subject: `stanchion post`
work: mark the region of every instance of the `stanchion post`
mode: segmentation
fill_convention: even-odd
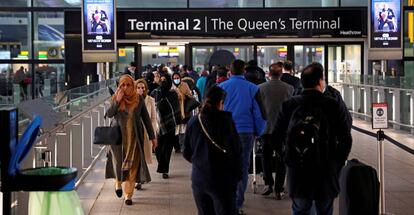
[[[385,211],[385,184],[384,177],[385,179],[384,164],[384,147],[383,142],[385,138],[385,133],[381,129],[377,131],[378,151],[378,167],[380,183],[380,214],[382,215],[386,214]]]

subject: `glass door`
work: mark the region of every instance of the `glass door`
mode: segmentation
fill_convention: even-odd
[[[142,64],[143,66],[147,65],[156,66],[163,64],[169,67],[173,67],[177,65],[184,65],[185,63],[185,46],[183,45],[171,46],[161,46],[143,45],[142,48]]]
[[[283,45],[276,45],[274,46],[257,46],[257,58],[258,66],[261,67],[264,71],[268,72],[269,70],[269,66],[274,63],[281,62],[279,61],[283,62],[287,60],[287,55],[288,49],[287,51],[287,46]]]
[[[294,58],[295,66],[295,71],[297,76],[301,76],[299,74],[303,68],[310,64],[310,63],[315,62],[322,63],[320,64],[324,65],[324,53],[325,51],[324,46],[320,45],[295,45],[294,48],[294,54],[295,60]]]
[[[127,69],[130,62],[136,62],[135,57],[136,50],[136,46],[132,45],[118,45],[118,61],[116,64],[114,77],[120,76],[123,72]]]
[[[251,45],[218,45],[212,44],[214,45],[192,45],[192,64],[196,70],[208,69],[212,66],[216,65],[225,66],[229,66],[234,59],[240,59],[246,62],[250,60],[254,59],[253,46]]]

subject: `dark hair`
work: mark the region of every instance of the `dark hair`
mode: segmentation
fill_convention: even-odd
[[[202,113],[206,113],[213,110],[217,110],[218,109],[217,107],[220,103],[221,101],[225,99],[226,95],[226,93],[223,89],[216,85],[209,89],[206,95],[206,97],[201,111]]]
[[[182,68],[183,70],[187,71],[188,69],[188,65],[183,65]]]
[[[231,64],[231,70],[232,74],[237,75],[243,75],[244,71],[245,63],[243,60],[237,59],[238,60],[234,60]]]
[[[280,78],[283,72],[283,63],[281,62],[276,62],[278,63],[274,63],[269,66],[269,72],[271,76],[271,77],[276,78]]]
[[[310,64],[304,68],[301,74],[301,80],[303,88],[313,88],[319,85],[319,82],[322,78],[323,80],[323,68],[320,64],[312,63]]]
[[[257,66],[258,64],[256,60],[251,60],[250,61],[249,60],[247,64],[249,65],[247,66]]]
[[[293,69],[293,65],[292,61],[287,60],[287,62],[286,60],[283,64],[283,68],[287,71],[292,71]]]
[[[154,77],[155,77],[153,73],[151,72],[147,72],[145,78],[145,79],[148,83],[152,83],[154,81]]]
[[[130,64],[129,65],[133,67],[137,67],[136,63],[134,62],[130,62]]]
[[[180,79],[182,78],[180,73],[178,72],[174,72],[171,77],[173,80],[174,78],[174,76],[177,75],[181,78]]]
[[[217,76],[220,77],[227,77],[228,72],[227,68],[223,67],[220,67],[217,71]]]

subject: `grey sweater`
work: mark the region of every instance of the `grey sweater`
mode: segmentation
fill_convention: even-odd
[[[264,134],[271,134],[278,119],[279,112],[281,108],[283,102],[289,99],[293,94],[294,90],[292,86],[280,80],[274,80],[274,79],[267,82],[263,83],[259,85],[260,92],[262,99],[263,104],[266,111],[267,118],[267,122]]]

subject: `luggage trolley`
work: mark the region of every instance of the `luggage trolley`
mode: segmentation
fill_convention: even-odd
[[[250,168],[250,172],[253,174],[253,178],[252,185],[253,193],[256,194],[257,192],[257,178],[258,164],[261,168],[262,148],[262,144],[259,138],[256,138],[256,139],[253,144],[252,157],[251,156],[252,161],[249,170]],[[259,160],[257,164],[256,158],[260,159]],[[261,171],[260,169],[259,171]]]

